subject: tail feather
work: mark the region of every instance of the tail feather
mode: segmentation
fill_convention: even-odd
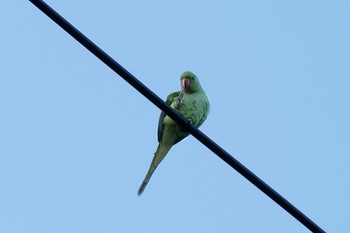
[[[155,170],[160,163],[164,158],[172,146],[173,145],[165,145],[161,143],[158,146],[154,156],[152,162],[146,175],[141,185],[138,190],[138,196],[140,196],[142,194],[148,183]]]
[[[148,182],[143,181],[141,185],[138,190],[138,194],[137,192],[138,196],[140,196],[142,194],[148,183]]]

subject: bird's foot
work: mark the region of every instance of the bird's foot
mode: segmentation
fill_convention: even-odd
[[[183,97],[184,93],[182,90],[179,95],[180,96],[175,97],[174,99],[176,102],[176,108],[180,106],[181,104],[182,106],[183,101]]]

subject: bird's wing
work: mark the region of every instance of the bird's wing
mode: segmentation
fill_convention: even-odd
[[[163,120],[166,115],[163,111],[162,111],[159,118],[158,125],[158,140],[159,144],[162,138],[164,127]],[[180,92],[181,91],[176,91],[178,92],[174,92],[167,96],[166,103],[170,106],[171,104],[174,100],[174,98],[179,96]]]

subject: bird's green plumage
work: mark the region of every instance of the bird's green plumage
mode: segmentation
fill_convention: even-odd
[[[180,76],[181,87],[181,91],[173,92],[167,97],[166,102],[168,104],[185,118],[189,120],[194,126],[199,127],[205,120],[209,112],[210,105],[207,97],[201,86],[197,77],[192,72],[186,71]],[[190,134],[186,131],[173,120],[163,112],[160,115],[158,126],[158,140],[159,144],[149,169],[143,182],[138,191],[138,195],[141,195],[155,170],[166,155],[173,145],[177,143],[189,135]]]

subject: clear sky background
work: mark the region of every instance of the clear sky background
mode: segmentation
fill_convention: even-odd
[[[157,145],[156,131],[160,111],[71,37],[28,1],[3,1],[0,7],[1,45],[0,107],[0,233],[51,233],[102,232],[106,233],[165,232],[169,233],[256,232],[309,232],[306,228],[194,138],[190,136],[174,147],[156,171],[143,195],[138,197],[137,190],[148,168]],[[180,88],[179,77],[184,70],[196,72],[211,102],[211,113],[200,129],[328,232],[349,232],[350,192],[350,109],[350,1],[342,1],[252,1],[248,0],[228,1],[50,1],[50,5],[158,95],[163,98]]]

